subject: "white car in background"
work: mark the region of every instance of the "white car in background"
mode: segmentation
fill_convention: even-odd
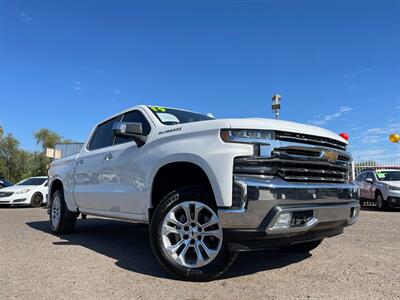
[[[360,202],[361,206],[365,202],[373,202],[378,209],[384,210],[393,207],[400,207],[400,171],[392,169],[381,169],[379,170],[368,170],[364,171],[357,176],[355,182],[359,188],[360,194]]]
[[[0,194],[0,205],[4,206],[19,205],[26,205],[34,207],[38,207],[43,204],[47,203],[48,185],[48,181],[46,176],[41,176],[39,177],[31,177],[24,180],[12,186],[1,189]]]

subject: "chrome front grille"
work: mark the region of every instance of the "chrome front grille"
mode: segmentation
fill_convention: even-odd
[[[351,162],[351,158],[349,154],[341,150],[324,147],[312,146],[302,144],[284,142],[276,144],[273,146],[267,146],[266,156],[244,157],[235,158],[234,169],[234,174],[258,176],[262,175],[267,176],[278,176],[287,181],[294,182],[337,183],[343,183],[348,181],[348,176]]]

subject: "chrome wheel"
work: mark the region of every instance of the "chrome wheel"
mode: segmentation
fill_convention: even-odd
[[[53,227],[55,228],[59,225],[61,216],[61,201],[59,196],[58,195],[54,197],[51,207],[51,222]]]
[[[215,259],[221,249],[223,237],[223,232],[219,222],[219,218],[215,212],[208,206],[202,202],[192,201],[188,201],[179,204],[174,207],[168,212],[163,221],[161,230],[163,246],[170,259],[182,266],[192,268],[199,268],[205,266]]]

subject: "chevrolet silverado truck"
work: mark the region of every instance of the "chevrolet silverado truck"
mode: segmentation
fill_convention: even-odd
[[[358,187],[349,181],[349,171],[352,158],[346,150],[347,141],[333,132],[320,128],[286,121],[266,119],[216,119],[194,112],[163,107],[141,105],[119,113],[98,124],[78,154],[53,161],[49,169],[49,194],[48,209],[51,229],[56,234],[70,233],[74,228],[79,214],[98,216],[149,224],[149,236],[151,247],[159,263],[174,276],[184,280],[199,281],[211,280],[222,274],[234,261],[238,252],[258,249],[275,248],[288,252],[308,252],[317,247],[323,239],[341,234],[344,228],[356,222],[359,212]]]

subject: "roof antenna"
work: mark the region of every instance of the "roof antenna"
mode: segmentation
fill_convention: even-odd
[[[278,119],[279,119],[280,114],[279,116],[281,106],[280,101],[281,103],[281,95],[277,94],[274,94],[272,98],[272,110],[273,110],[275,114],[275,118]]]

